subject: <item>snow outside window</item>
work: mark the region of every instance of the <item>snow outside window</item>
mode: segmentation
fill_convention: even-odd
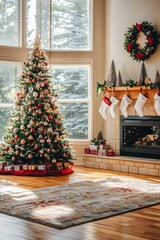
[[[90,86],[89,88],[90,82],[90,64],[79,65],[73,64],[75,65],[70,65],[52,65],[51,68],[53,76],[53,82],[58,88],[58,94],[59,108],[62,113],[64,121],[64,124],[68,131],[69,135],[69,139],[74,140],[88,140],[90,136],[90,96],[89,92]]]
[[[0,45],[9,46],[16,46],[16,47],[20,46],[20,0],[0,0]]]
[[[41,47],[45,49],[52,50],[89,50],[92,48],[91,43],[91,6],[92,0],[27,0],[27,47],[32,47],[36,35],[39,35],[41,38]]]
[[[7,124],[7,122],[13,108],[13,105],[15,97],[16,85],[17,77],[19,76],[20,70],[20,64],[17,62],[0,61],[0,141],[5,131],[5,127]]]

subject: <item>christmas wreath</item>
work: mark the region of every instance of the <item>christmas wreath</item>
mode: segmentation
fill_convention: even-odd
[[[157,34],[157,31],[155,31],[152,25],[152,24],[147,21],[144,21],[140,24],[136,23],[136,24],[129,28],[125,35],[124,49],[129,53],[133,60],[139,61],[143,61],[148,60],[152,53],[153,54],[155,52],[159,43],[159,38]],[[143,48],[140,48],[139,44],[137,42],[138,34],[141,32],[145,35],[146,39],[146,40],[145,44]]]

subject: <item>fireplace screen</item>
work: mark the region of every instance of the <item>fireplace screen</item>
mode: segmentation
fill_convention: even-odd
[[[121,155],[138,156],[142,157],[155,158],[159,158],[160,160],[160,117],[154,116],[148,116],[141,118],[140,118],[136,116],[129,116],[129,117],[125,119],[126,118],[121,117],[120,124],[121,128],[120,135],[121,142],[120,147],[120,151]]]

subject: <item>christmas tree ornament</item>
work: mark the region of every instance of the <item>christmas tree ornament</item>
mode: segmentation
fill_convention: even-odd
[[[128,116],[128,114],[127,109],[130,104],[131,104],[132,100],[126,95],[125,94],[122,98],[122,100],[120,104],[120,108],[121,112],[126,119]]]
[[[157,115],[159,115],[160,117],[160,96],[156,93],[154,96],[154,107],[156,111]]]
[[[147,98],[141,93],[139,93],[139,94],[134,107],[139,117],[143,117],[144,116],[143,109],[144,106],[147,100]]]
[[[112,103],[109,108],[110,113],[112,118],[115,119],[116,118],[115,107],[118,103],[120,101],[113,96],[111,96],[110,100]]]
[[[109,98],[108,99],[105,95],[102,100],[101,107],[100,105],[99,111],[102,116],[105,120],[108,118],[107,110],[110,106],[112,103]]]

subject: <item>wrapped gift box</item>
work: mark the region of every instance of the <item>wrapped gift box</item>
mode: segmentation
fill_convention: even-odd
[[[62,167],[62,162],[58,162],[56,163],[57,167],[57,168]]]
[[[24,164],[23,166],[22,164],[22,169],[24,170],[28,170],[28,164]]]
[[[90,154],[90,148],[85,148],[84,151],[85,154]]]
[[[90,150],[90,154],[95,155],[97,155],[97,150]]]
[[[0,164],[0,170],[4,170],[4,167],[7,166],[7,162],[5,161],[1,161]]]
[[[14,165],[14,171],[20,171],[22,169],[22,165]]]
[[[13,165],[7,165],[9,166],[5,166],[4,169],[6,171],[13,171]]]
[[[47,164],[46,166],[47,170],[53,170],[54,166],[53,164]]]
[[[37,165],[28,165],[28,170],[36,170],[37,169]]]
[[[46,170],[46,165],[44,164],[42,165],[38,165],[38,170]]]
[[[64,169],[68,168],[69,167],[69,163],[63,163]]]

